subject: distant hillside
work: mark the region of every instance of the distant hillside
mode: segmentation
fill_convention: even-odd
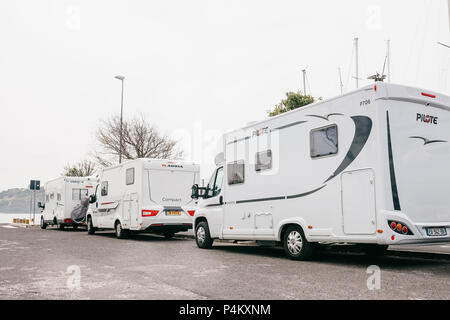
[[[5,191],[0,192],[0,213],[30,213],[30,202],[32,191],[24,188],[15,188],[13,189],[9,189]],[[36,207],[35,212],[40,212],[40,210],[37,206],[37,202],[44,202],[44,190],[42,187],[41,190],[36,192]]]

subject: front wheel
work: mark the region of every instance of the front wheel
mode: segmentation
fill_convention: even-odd
[[[44,221],[44,219],[45,218],[41,217],[40,225],[41,229],[46,229],[47,225]]]
[[[116,236],[118,239],[122,239],[126,237],[126,230],[123,229],[120,222],[118,220],[116,223],[115,230]]]
[[[198,223],[196,227],[195,237],[197,246],[200,248],[204,249],[208,249],[212,247],[214,239],[211,238],[208,223],[205,221],[201,221],[203,222]]]
[[[293,260],[306,260],[310,259],[313,253],[314,249],[314,244],[307,241],[303,231],[301,227],[297,226],[292,226],[287,229],[284,235],[283,244],[285,252],[288,257]]]
[[[88,234],[93,235],[95,232],[95,228],[93,227],[92,218],[89,216],[87,220],[87,230]]]

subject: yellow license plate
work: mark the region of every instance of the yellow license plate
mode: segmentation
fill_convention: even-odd
[[[166,211],[166,215],[169,216],[180,216],[181,214],[181,212],[179,211]]]

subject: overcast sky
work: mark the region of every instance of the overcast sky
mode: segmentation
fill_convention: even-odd
[[[340,65],[346,92],[354,89],[352,52],[354,36],[360,37],[360,75],[364,78],[382,70],[387,39],[391,40],[391,65],[393,82],[450,94],[450,49],[437,45],[437,41],[450,43],[447,0],[342,1],[267,1],[257,0],[151,1],[1,0],[0,5],[0,121],[0,190],[15,187],[26,187],[30,179],[39,179],[44,182],[60,175],[65,165],[83,160],[94,149],[94,134],[100,120],[120,111],[120,82],[113,77],[118,74],[126,76],[124,116],[129,117],[142,113],[164,133],[183,138],[180,144],[188,159],[202,164],[202,176],[210,176],[217,148],[217,138],[226,131],[238,128],[251,121],[265,119],[266,111],[282,99],[286,91],[295,91],[301,88],[301,69],[306,67],[308,80],[307,91],[313,95],[329,98],[340,94],[338,70]]]

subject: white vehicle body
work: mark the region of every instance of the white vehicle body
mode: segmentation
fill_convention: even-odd
[[[450,96],[394,84],[377,83],[341,96],[297,109],[224,135],[222,160],[216,161],[217,166],[208,186],[221,191],[209,198],[200,199],[194,218],[194,230],[201,221],[207,221],[211,238],[238,240],[282,241],[287,226],[300,226],[308,242],[391,245],[398,244],[450,242]],[[257,162],[255,158],[260,151],[266,160]],[[224,177],[215,182],[217,172]],[[328,154],[319,154],[323,150],[329,150]]]
[[[75,225],[80,224],[71,220],[71,214],[74,208],[79,205],[83,197],[86,197],[92,194],[95,183],[93,179],[89,177],[60,177],[46,183],[44,187],[45,189],[45,207],[42,212],[42,216],[45,224],[50,225],[54,225],[58,224],[62,226],[69,225]]]
[[[102,229],[115,229],[118,223],[125,230],[161,233],[174,233],[180,231],[185,231],[192,228],[192,221],[195,209],[195,203],[190,197],[192,184],[199,181],[199,166],[193,163],[168,160],[144,159],[136,159],[119,165],[103,169],[99,172],[95,195],[96,195],[96,202],[89,205],[87,219],[92,218],[92,227]]]

